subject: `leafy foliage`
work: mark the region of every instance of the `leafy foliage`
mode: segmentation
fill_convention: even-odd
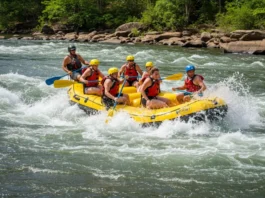
[[[251,29],[255,28],[264,29],[265,25],[265,0],[11,0],[0,0],[0,28],[10,28],[19,23],[23,23],[31,21],[39,22],[39,27],[46,23],[50,24],[59,23],[74,26],[77,30],[78,28],[89,29],[94,29],[115,28],[123,23],[135,21],[140,21],[148,25],[150,29],[159,30],[174,30],[197,24],[217,24],[222,27],[228,29]]]

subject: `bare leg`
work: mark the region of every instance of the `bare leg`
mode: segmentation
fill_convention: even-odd
[[[165,102],[158,99],[152,99],[151,101],[147,101],[147,105],[146,103],[147,108],[152,109],[158,109],[168,107],[168,106]]]
[[[85,89],[85,93],[88,94],[97,95],[101,96],[102,94],[102,86],[100,85],[97,87],[90,87]]]
[[[184,96],[184,93],[179,93],[181,94],[177,94],[176,99],[180,105],[181,104],[185,102],[183,100]]]

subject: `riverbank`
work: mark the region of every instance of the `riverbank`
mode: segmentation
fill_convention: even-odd
[[[0,35],[0,39],[20,40],[63,40],[79,42],[95,42],[119,44],[134,44],[141,43],[151,45],[161,45],[202,48],[218,48],[225,53],[237,53],[258,54],[265,55],[265,31],[257,30],[237,30],[229,33],[216,29],[212,29],[209,31],[202,31],[195,29],[187,29],[182,31],[170,32],[151,32],[145,31],[143,26],[138,23],[127,23],[119,27],[114,31],[107,30],[105,31],[79,32],[72,32],[66,33],[60,29],[54,30],[53,28],[45,26],[41,32],[35,32],[25,36],[26,35],[15,34],[10,37],[4,35]]]

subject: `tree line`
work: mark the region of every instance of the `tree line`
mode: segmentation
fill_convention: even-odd
[[[148,25],[149,29],[156,30],[176,30],[189,27],[196,27],[201,24],[208,24],[220,27],[226,30],[243,29],[264,29],[265,25],[265,0],[11,0],[0,0],[0,29],[11,28],[20,23],[35,22],[36,28],[41,27],[45,24],[51,25],[57,23],[71,25],[78,29],[90,30],[93,29],[110,29],[115,28],[124,23],[129,22],[141,22]]]

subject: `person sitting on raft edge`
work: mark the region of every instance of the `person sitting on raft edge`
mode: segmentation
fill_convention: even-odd
[[[203,91],[205,91],[207,87],[206,86],[203,81],[204,79],[203,75],[195,74],[195,66],[191,65],[187,65],[185,69],[185,70],[187,74],[187,78],[186,78],[183,86],[177,87],[173,87],[172,89],[173,91],[180,90],[185,90],[188,92],[192,92],[195,94],[199,94],[197,95],[202,96]],[[179,103],[181,104],[185,102],[189,102],[191,98],[191,94],[189,93],[184,93],[186,92],[177,94],[176,98]]]
[[[118,104],[128,104],[129,102],[129,98],[128,94],[123,94],[121,93],[119,98],[118,99],[119,89],[119,85],[126,79],[122,80],[119,80],[118,77],[118,68],[114,67],[113,67],[108,70],[108,76],[104,77],[101,82],[101,83],[103,86],[103,92],[102,101],[105,105],[107,109],[107,110],[115,104],[115,100]]]
[[[170,100],[166,98],[158,96],[158,95],[160,92],[160,85],[161,81],[160,77],[159,70],[158,68],[153,67],[150,72],[150,76],[146,78],[146,79],[141,87],[141,91],[142,97],[141,101],[143,106],[148,108],[151,109],[158,109],[170,106]]]
[[[99,77],[104,78],[104,74],[98,69],[98,67],[100,63],[98,59],[92,59],[89,64],[89,67],[87,68],[83,68],[82,71],[82,76],[81,76],[79,81],[85,84],[85,94],[92,94],[101,96],[102,94],[102,86],[103,85],[99,84]]]
[[[63,61],[62,68],[69,76],[70,74],[70,78],[76,81],[79,81],[80,78],[82,73],[81,72],[82,63],[86,65],[89,65],[89,62],[85,61],[80,55],[76,53],[76,46],[72,44],[71,43],[68,47],[68,49],[69,55],[65,56],[64,60]]]
[[[128,62],[123,65],[122,65],[120,70],[119,71],[118,76],[120,77],[121,75],[128,76],[130,77],[126,80],[126,82],[124,86],[126,87],[131,86],[135,86],[137,89],[139,85],[137,80],[138,76],[138,72],[141,76],[143,73],[140,67],[137,63],[134,62],[134,56],[130,55],[129,54],[126,58],[127,61]]]

